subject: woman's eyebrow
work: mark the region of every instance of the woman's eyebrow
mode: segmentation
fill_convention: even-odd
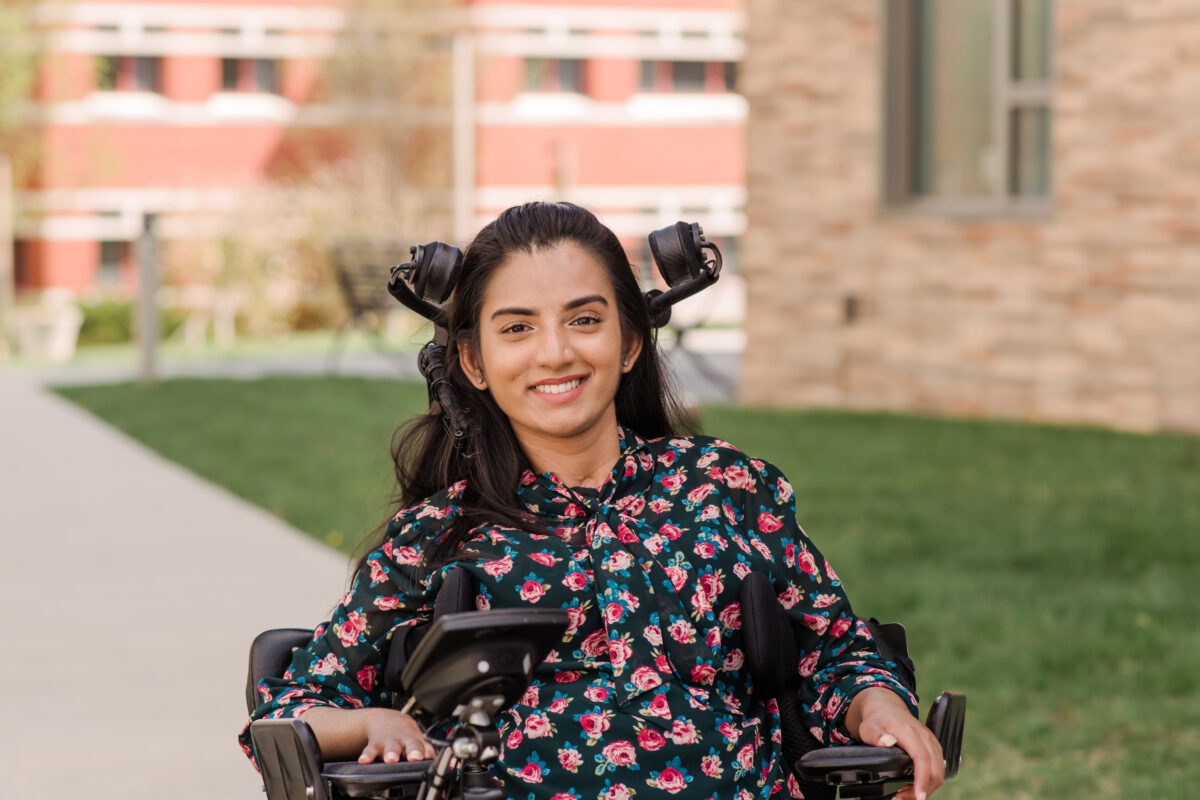
[[[571,310],[592,303],[599,303],[605,306],[609,305],[607,299],[601,295],[591,295],[571,300],[564,305],[564,310]],[[536,312],[532,309],[520,307],[507,307],[495,310],[491,316],[491,320],[504,315],[526,316],[536,316]]]

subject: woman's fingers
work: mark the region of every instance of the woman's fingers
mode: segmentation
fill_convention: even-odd
[[[944,762],[939,743],[929,730],[919,724],[907,725],[896,731],[895,736],[899,745],[912,758],[914,769],[913,795],[911,800],[923,800],[940,786],[944,780]]]

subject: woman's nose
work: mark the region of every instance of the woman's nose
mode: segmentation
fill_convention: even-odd
[[[542,366],[557,367],[570,362],[574,357],[569,338],[566,332],[552,327],[544,332],[538,351],[539,361]]]

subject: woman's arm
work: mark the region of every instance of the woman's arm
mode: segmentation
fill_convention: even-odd
[[[887,747],[898,745],[912,758],[914,769],[914,782],[896,795],[899,800],[923,800],[941,785],[944,779],[944,758],[940,744],[929,729],[912,716],[906,703],[888,688],[870,687],[853,696],[843,722],[853,738],[864,743]]]
[[[433,758],[434,750],[413,718],[395,709],[383,707],[344,709],[331,706],[314,706],[302,714],[304,721],[309,725],[317,739],[323,757],[328,760],[347,760],[356,759],[361,763],[370,763],[379,759],[388,763],[395,763],[404,758],[411,761]]]

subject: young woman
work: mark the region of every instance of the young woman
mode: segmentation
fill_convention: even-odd
[[[437,590],[454,564],[463,564],[479,584],[478,608],[527,605],[568,609],[572,624],[523,697],[503,718],[500,772],[510,798],[655,797],[685,793],[688,798],[765,798],[783,785],[798,794],[779,762],[778,717],[752,697],[745,670],[738,602],[739,582],[752,570],[769,575],[787,612],[808,631],[799,668],[807,678],[801,697],[808,725],[820,741],[899,745],[914,758],[914,782],[899,797],[919,800],[941,784],[942,758],[937,740],[914,718],[915,702],[852,611],[836,575],[795,521],[793,489],[778,470],[717,439],[681,435],[678,411],[666,387],[645,301],[618,239],[589,212],[568,203],[534,203],[509,209],[480,231],[467,250],[449,317],[448,378],[472,425],[468,443],[456,448],[436,406],[409,429],[394,452],[402,504],[377,547],[363,558],[351,589],[306,650],[297,651],[285,680],[263,682],[255,718],[304,716],[328,759],[422,759],[433,754],[413,719],[393,709],[380,677],[391,631],[430,619]]]

